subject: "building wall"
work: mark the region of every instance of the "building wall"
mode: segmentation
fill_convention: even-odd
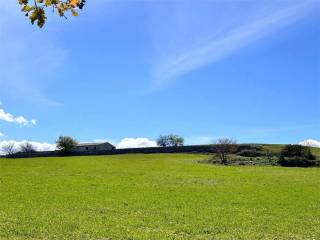
[[[115,149],[115,147],[110,144],[106,143],[104,144],[102,144],[98,146],[98,150],[102,150],[107,151]]]
[[[83,146],[79,146],[75,147],[75,151],[82,151],[80,152],[85,151],[109,151],[114,149],[114,148],[111,144],[105,143],[106,144],[93,145]]]

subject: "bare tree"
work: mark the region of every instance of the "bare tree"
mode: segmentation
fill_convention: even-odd
[[[35,152],[36,151],[33,145],[29,142],[25,142],[21,144],[20,145],[20,152],[27,153]]]
[[[227,155],[235,151],[236,147],[236,142],[234,139],[230,138],[221,138],[219,139],[218,139],[215,146],[217,151],[218,152],[220,156],[221,162],[223,164],[227,163]]]
[[[16,151],[14,144],[15,143],[8,143],[2,146],[2,150],[5,154],[6,156],[10,156],[14,154]]]

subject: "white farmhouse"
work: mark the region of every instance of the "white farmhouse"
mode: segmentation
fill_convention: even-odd
[[[108,142],[101,142],[99,143],[81,143],[77,144],[77,146],[73,149],[76,151],[82,152],[87,151],[106,151],[115,149],[115,146],[114,146]]]

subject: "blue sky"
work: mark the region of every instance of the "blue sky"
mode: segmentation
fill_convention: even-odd
[[[146,138],[147,145],[160,134],[175,133],[184,136],[187,144],[198,144],[209,143],[220,137],[229,136],[241,142],[294,143],[307,139],[320,140],[320,6],[319,1],[225,1],[97,1],[89,1],[79,17],[66,20],[49,14],[47,23],[43,29],[32,26],[19,10],[19,6],[13,1],[1,1],[0,40],[0,141],[23,140],[53,143],[59,135],[70,135],[81,141],[108,140],[116,144],[125,138]]]

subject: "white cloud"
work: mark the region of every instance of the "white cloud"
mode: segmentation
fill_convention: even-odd
[[[148,139],[149,138],[125,138],[120,141],[120,142],[117,146],[117,148],[121,149],[122,148],[134,148],[151,147],[156,147],[157,145],[156,141]]]
[[[3,137],[4,135],[1,131],[0,133],[0,137]]]
[[[211,29],[203,33],[200,31],[208,25],[208,18],[201,19],[201,16],[197,15],[195,19],[203,23],[203,27],[196,26],[192,26],[193,23],[183,23],[191,17],[187,17],[190,11],[181,12],[178,8],[177,12],[172,12],[171,16],[176,16],[176,19],[168,18],[172,21],[168,25],[168,20],[164,20],[167,24],[164,31],[154,26],[151,30],[157,32],[154,43],[159,49],[153,65],[153,79],[154,83],[158,88],[169,84],[176,80],[182,75],[190,72],[207,64],[219,61],[229,56],[239,50],[279,30],[291,25],[305,16],[309,11],[314,9],[316,1],[306,1],[304,2],[295,2],[275,7],[269,9],[264,6],[260,8],[261,13],[256,11],[246,12],[242,15],[238,13],[242,17],[238,23],[235,23],[230,20],[219,21],[211,19]],[[170,39],[163,38],[169,31]],[[180,32],[182,28],[187,32]],[[181,40],[181,36],[188,36]],[[218,27],[215,22],[219,23]],[[191,26],[184,26],[188,24]],[[250,15],[250,17],[245,16]]]
[[[35,119],[33,119],[30,121],[32,125],[37,125],[37,120]]]
[[[15,150],[19,150],[20,145],[24,143],[28,142],[31,144],[32,144],[36,151],[52,151],[56,149],[56,146],[57,145],[44,142],[39,142],[23,140],[21,141],[10,140],[6,141],[0,141],[0,155],[1,155],[5,154],[2,148],[8,144],[13,144]]]
[[[28,120],[22,116],[20,116],[15,118],[14,117],[15,122],[19,124],[20,125],[27,125],[28,124]]]
[[[36,120],[34,119],[30,120],[30,121],[25,118],[26,117],[20,116],[15,116],[10,113],[6,112],[5,111],[4,109],[0,108],[0,120],[6,121],[6,122],[19,124],[21,126],[32,125],[36,125]]]
[[[313,147],[317,147],[320,148],[320,141],[319,141],[312,139],[309,139],[301,141],[300,140],[299,144],[305,146]]]

